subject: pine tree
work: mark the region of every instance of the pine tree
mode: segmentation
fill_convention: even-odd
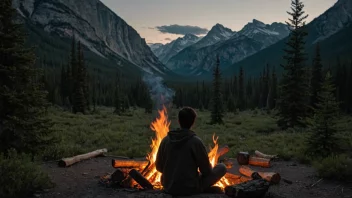
[[[214,69],[213,76],[213,90],[212,103],[211,120],[211,124],[223,124],[223,105],[221,89],[221,80],[220,63],[219,56],[217,56],[216,65]]]
[[[264,108],[269,108],[268,105],[269,88],[270,86],[269,87],[270,79],[270,69],[268,64],[267,63],[266,69],[263,76],[263,87],[262,94],[263,92],[262,103]]]
[[[81,49],[81,53],[80,58],[81,56],[81,61],[82,79],[82,86],[84,95],[85,103],[85,107],[88,111],[90,110],[89,93],[89,78],[88,74],[87,67],[85,64],[84,56],[83,51],[83,49]]]
[[[352,86],[352,59],[350,62],[349,75],[348,80],[349,78],[348,86],[346,87],[351,88]],[[349,109],[348,113],[352,114],[352,92],[350,91],[347,92],[348,96],[349,105]]]
[[[316,48],[316,52],[315,57],[313,61],[313,63],[310,86],[311,91],[310,92],[311,95],[310,102],[311,107],[316,108],[316,104],[318,103],[318,92],[319,94],[324,78],[323,80],[322,67],[323,67],[321,62],[320,49],[319,44],[317,44]]]
[[[71,46],[70,63],[69,81],[70,87],[70,94],[69,99],[70,97],[70,103],[73,105],[74,103],[75,82],[75,81],[77,77],[77,66],[76,53],[76,49],[75,38],[73,35]],[[72,111],[73,109],[73,107],[72,106]]]
[[[92,91],[92,98],[93,112],[97,111],[96,110],[97,98],[97,91],[96,84],[97,82],[95,74],[94,75],[92,75],[91,87]],[[95,69],[94,72],[95,73]]]
[[[282,66],[284,69],[281,85],[280,96],[278,107],[278,114],[280,117],[277,124],[283,129],[291,127],[306,127],[307,110],[308,106],[306,102],[308,94],[305,69],[305,65],[306,55],[304,51],[305,42],[304,39],[307,34],[304,30],[305,24],[304,20],[309,16],[304,14],[305,12],[303,11],[304,5],[300,0],[292,0],[291,5],[292,12],[287,13],[293,17],[287,23],[291,29],[289,41],[286,44],[284,59],[286,60],[286,64]]]
[[[153,102],[149,95],[146,96],[145,112],[146,113],[151,114],[153,109]]]
[[[275,67],[274,66],[272,72],[271,77],[270,88],[269,92],[268,101],[268,105],[267,105],[269,109],[274,109],[276,107],[277,95],[278,95],[277,92],[277,77],[275,69]]]
[[[247,108],[255,108],[253,107],[257,105],[253,103],[253,82],[251,77],[250,76],[247,82],[246,89],[246,100],[248,101],[247,106]]]
[[[2,0],[0,3],[0,91],[0,153],[6,153],[11,147],[21,152],[36,154],[48,145],[51,144],[53,139],[47,137],[51,130],[51,122],[45,118],[45,111],[48,105],[46,98],[47,93],[43,89],[43,85],[40,81],[41,71],[34,67],[36,61],[33,49],[29,49],[25,48],[25,37],[22,25],[13,21],[17,14],[16,10],[12,6],[12,0]]]
[[[240,67],[239,77],[238,82],[238,103],[237,101],[238,109],[243,110],[246,108],[245,105],[245,98],[244,94],[245,96],[244,89],[244,71],[242,67]]]
[[[228,97],[227,104],[227,110],[230,112],[234,112],[236,111],[236,107],[235,102],[233,95],[231,95]]]
[[[114,103],[115,111],[114,109],[114,114],[121,115],[122,115],[123,111],[123,104],[121,88],[120,79],[120,75],[118,74],[116,75],[115,90]]]
[[[307,152],[308,154],[322,157],[326,157],[335,153],[338,151],[338,140],[335,135],[337,131],[336,124],[337,119],[339,112],[339,105],[335,97],[335,88],[332,81],[332,75],[328,72],[323,83],[320,91],[318,94],[318,102],[316,103],[316,107],[314,111],[314,116],[312,130],[312,136],[308,140],[308,148]]]
[[[77,49],[77,54],[78,60],[74,70],[75,71],[74,80],[74,91],[73,96],[74,94],[73,112],[76,113],[80,112],[84,114],[86,111],[86,100],[84,92],[84,77],[85,79],[83,60],[81,49],[81,44],[79,41]]]

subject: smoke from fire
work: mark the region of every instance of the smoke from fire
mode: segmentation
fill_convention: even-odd
[[[167,87],[164,83],[164,82],[163,78],[154,74],[149,73],[145,73],[142,79],[147,86],[149,90],[151,99],[152,99],[157,108],[158,109],[162,109],[163,105],[167,106],[172,104],[172,101],[175,94],[175,91]]]

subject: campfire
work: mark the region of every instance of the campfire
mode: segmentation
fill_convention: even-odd
[[[146,159],[141,160],[131,159],[124,157],[120,157],[112,160],[112,166],[116,169],[114,173],[100,177],[99,183],[109,187],[114,186],[121,188],[134,188],[134,190],[146,189],[153,190],[162,189],[161,181],[161,173],[157,172],[155,164],[158,150],[162,140],[166,137],[169,130],[170,124],[167,114],[167,109],[164,107],[158,111],[159,115],[151,124],[151,130],[155,132],[155,136],[152,140],[151,145],[151,152],[147,154]],[[268,191],[270,185],[279,183],[281,179],[280,174],[273,172],[261,172],[253,170],[248,166],[257,166],[267,168],[271,168],[271,160],[278,157],[275,155],[267,155],[257,150],[253,152],[239,152],[237,155],[237,160],[239,167],[239,175],[234,174],[227,172],[223,178],[214,185],[219,187],[228,195],[234,197],[240,196],[261,197]],[[104,156],[108,149],[100,149],[89,153],[61,159],[57,164],[62,167],[67,167],[84,160],[99,156]],[[218,162],[220,157],[230,151],[228,146],[219,147],[218,138],[215,134],[212,136],[214,145],[208,154],[209,160],[213,168]],[[231,159],[222,159],[228,168],[232,167],[232,163]],[[290,180],[283,178],[283,181],[289,184],[293,184]]]
[[[144,178],[148,181],[144,181],[144,183],[150,183],[154,189],[162,189],[161,181],[161,173],[156,170],[155,162],[160,143],[164,137],[166,137],[171,123],[168,119],[167,113],[167,109],[163,107],[164,108],[158,111],[158,117],[152,122],[150,126],[151,130],[155,132],[155,136],[152,140],[151,146],[151,152],[147,154],[146,161],[128,160],[113,160],[112,165],[114,168],[118,168],[121,176],[116,179],[122,179],[127,180],[127,182],[125,181],[125,185],[130,185],[135,187],[142,188],[141,183],[135,181],[136,179],[128,181],[128,179],[127,175],[129,170],[133,169],[138,170],[142,179]],[[227,146],[219,148],[218,142],[218,138],[214,133],[213,137],[213,141],[214,145],[211,149],[208,155],[210,162],[213,167],[218,163],[219,157],[225,154],[230,150]],[[238,176],[230,173],[227,173],[215,186],[221,187],[223,189],[227,186],[233,185],[250,180],[250,178]]]

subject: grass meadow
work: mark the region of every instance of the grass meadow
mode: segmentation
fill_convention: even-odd
[[[53,147],[48,148],[44,155],[51,159],[57,159],[71,156],[95,150],[101,148],[107,148],[110,155],[114,155],[132,157],[144,157],[150,150],[151,139],[155,133],[150,129],[150,125],[157,115],[156,111],[151,114],[146,114],[143,109],[132,109],[123,116],[113,115],[113,108],[102,107],[98,108],[96,112],[89,115],[75,114],[53,107],[47,112],[54,123],[54,134],[61,141]],[[210,115],[210,111],[197,111],[198,115],[196,122],[193,129],[208,147],[213,146],[212,139],[213,134],[217,134],[219,145],[228,145],[232,150],[225,156],[235,158],[237,152],[242,151],[260,150],[265,153],[272,154],[278,154],[282,159],[289,160],[294,158],[304,162],[309,163],[309,159],[304,155],[306,140],[310,135],[310,131],[306,130],[290,129],[286,131],[282,131],[277,127],[274,113],[268,114],[267,112],[259,110],[239,112],[238,114],[230,113],[225,114],[224,119],[224,125],[209,125]],[[351,151],[352,145],[352,117],[342,117],[339,121],[338,125],[340,129],[338,135],[340,138],[340,144],[347,153]],[[169,109],[168,115],[171,122],[170,130],[178,127],[177,122],[177,117],[178,109]]]

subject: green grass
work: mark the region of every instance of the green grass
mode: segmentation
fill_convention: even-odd
[[[61,143],[52,148],[48,148],[46,154],[52,158],[57,158],[66,157],[90,151],[101,148],[107,148],[110,155],[119,155],[131,157],[144,157],[150,150],[150,143],[154,133],[150,128],[150,124],[158,113],[148,114],[144,113],[144,109],[131,109],[127,116],[118,116],[113,114],[113,108],[101,107],[96,114],[86,115],[77,115],[54,108],[49,109],[49,116],[55,123],[54,128],[57,136],[61,139]],[[307,162],[306,158],[303,154],[305,147],[305,139],[309,136],[308,132],[300,131],[298,132],[292,129],[284,132],[277,127],[275,118],[261,111],[260,110],[242,112],[236,115],[232,113],[227,113],[224,119],[225,125],[209,125],[210,112],[202,112],[198,111],[198,117],[193,129],[197,134],[203,140],[207,147],[213,146],[212,139],[213,134],[219,137],[218,141],[220,145],[228,145],[231,149],[226,157],[236,157],[237,151],[244,151],[259,150],[265,153],[272,154],[278,154],[284,159],[289,160],[293,157]],[[344,139],[342,145],[347,148],[351,148],[352,144],[352,135],[349,128],[348,121],[352,119],[347,117],[341,120],[340,126],[344,129],[338,135]],[[171,129],[177,128],[177,109],[171,109],[169,112],[169,117],[171,121]]]
[[[10,150],[6,157],[2,154],[0,154],[0,191],[0,197],[5,198],[10,198],[27,197],[40,190],[51,188],[55,185],[50,181],[49,176],[34,162],[32,162],[30,156],[23,154],[19,154],[14,150]]]

